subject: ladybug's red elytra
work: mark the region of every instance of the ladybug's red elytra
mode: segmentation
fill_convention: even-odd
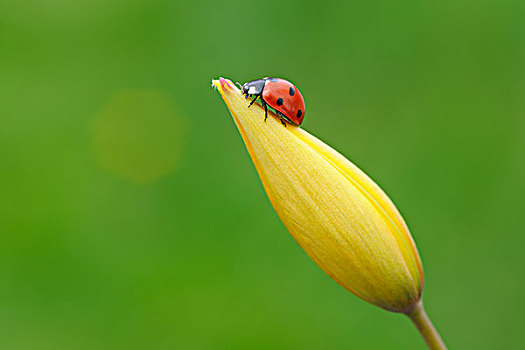
[[[281,119],[284,126],[286,126],[285,121],[298,126],[303,122],[305,113],[305,104],[301,93],[293,84],[286,80],[272,77],[268,77],[251,81],[244,84],[240,89],[247,99],[250,95],[256,97],[250,102],[249,107],[260,97],[261,103],[265,109],[265,122],[267,118],[267,107],[269,106],[275,110]]]

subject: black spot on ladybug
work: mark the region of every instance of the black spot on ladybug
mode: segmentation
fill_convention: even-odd
[[[290,96],[294,96],[295,92],[294,88],[292,87],[290,87],[289,90],[289,94]]]
[[[278,98],[276,102],[277,105],[279,106],[283,105],[283,100],[282,98]]]
[[[297,112],[297,118],[300,118],[302,115],[302,111],[299,109]]]

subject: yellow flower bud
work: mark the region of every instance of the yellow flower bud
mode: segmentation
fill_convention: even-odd
[[[270,200],[283,223],[305,252],[334,280],[346,289],[362,299],[390,311],[409,313],[420,300],[423,286],[423,271],[417,249],[405,222],[394,205],[383,191],[364,173],[343,156],[301,128],[291,125],[283,126],[276,115],[269,112],[269,119],[264,123],[264,109],[256,103],[248,109],[248,102],[231,81],[222,78],[212,81],[226,103],[240,132]]]

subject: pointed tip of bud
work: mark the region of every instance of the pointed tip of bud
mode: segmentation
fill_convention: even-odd
[[[225,92],[230,92],[235,90],[236,88],[234,84],[228,79],[222,78],[224,77],[219,77],[218,80],[212,80],[212,86],[218,90],[222,94]]]

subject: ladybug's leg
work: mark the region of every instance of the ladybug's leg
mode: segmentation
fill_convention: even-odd
[[[286,127],[287,126],[285,121],[283,117],[285,116],[280,112],[278,110],[277,113],[280,118],[281,123]]]
[[[248,106],[248,107],[252,107],[251,106],[259,97],[259,95],[255,95],[257,96],[252,100]]]
[[[263,103],[265,108],[265,117],[264,121],[266,122],[267,116],[267,105],[264,101],[263,99]]]

